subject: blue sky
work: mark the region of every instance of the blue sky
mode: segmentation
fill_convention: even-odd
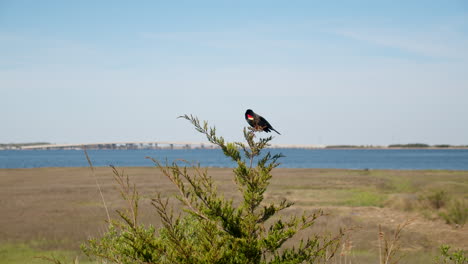
[[[176,117],[183,114],[193,114],[217,127],[217,131],[229,140],[241,140],[245,109],[250,108],[267,118],[282,135],[275,137],[274,144],[350,144],[383,145],[395,143],[468,144],[468,2],[464,1],[42,1],[0,0],[0,143],[46,141],[56,143],[177,140],[182,141],[201,141],[205,140],[187,122]]]

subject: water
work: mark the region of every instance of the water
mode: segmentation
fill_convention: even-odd
[[[414,169],[418,170],[427,169],[468,170],[468,149],[463,149],[270,149],[272,153],[283,153],[286,157],[280,159],[280,167],[287,168],[332,168],[355,169]],[[163,162],[167,159],[170,162],[177,159],[184,159],[191,162],[199,161],[202,166],[215,167],[234,167],[235,163],[223,155],[221,150],[198,149],[186,150],[89,150],[88,153],[94,166],[153,166],[153,162],[145,157],[150,156]],[[49,167],[84,167],[89,166],[83,151],[77,150],[2,150],[0,154],[0,168],[26,168]]]

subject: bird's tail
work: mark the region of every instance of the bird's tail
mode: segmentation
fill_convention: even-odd
[[[276,130],[273,128],[270,129],[274,131],[278,134],[281,135],[281,133],[280,133]]]

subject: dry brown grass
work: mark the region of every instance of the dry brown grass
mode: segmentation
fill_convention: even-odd
[[[371,171],[326,169],[275,169],[271,185],[266,195],[266,200],[286,198],[297,203],[289,211],[300,215],[303,210],[324,209],[329,215],[321,219],[309,232],[337,231],[341,227],[350,227],[354,228],[343,251],[342,261],[346,255],[346,262],[359,263],[378,262],[378,233],[380,224],[384,232],[390,232],[399,224],[410,218],[414,219],[413,223],[404,230],[401,237],[401,250],[408,253],[408,259],[417,259],[427,252],[433,252],[442,243],[451,245],[455,248],[468,249],[468,226],[456,229],[439,219],[431,220],[426,218],[407,204],[406,198],[411,199],[432,190],[444,190],[457,198],[468,198],[468,171],[395,171],[383,170]],[[98,235],[106,229],[106,212],[101,201],[95,178],[89,172],[89,168],[39,168],[35,169],[0,169],[0,242],[43,241],[42,246],[47,248],[78,249],[79,244],[89,237]],[[125,171],[136,184],[139,192],[144,198],[140,207],[141,222],[159,225],[159,220],[149,201],[158,191],[169,197],[175,193],[175,188],[157,168],[125,168]],[[113,178],[111,168],[99,167],[94,170],[111,216],[116,217],[115,210],[124,206]],[[230,169],[210,168],[209,172],[219,185],[219,191],[227,197],[237,198],[238,194]],[[379,203],[381,197],[383,202],[374,206],[359,206],[368,203]],[[402,197],[401,205],[391,200]],[[177,202],[173,199],[174,206],[178,206]],[[364,196],[355,194],[369,194]]]

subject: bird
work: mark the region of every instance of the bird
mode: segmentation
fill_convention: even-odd
[[[258,131],[271,132],[271,130],[275,131],[277,134],[281,135],[278,131],[273,128],[266,119],[252,111],[253,110],[249,109],[245,112],[245,118],[248,123],[253,129],[253,130]]]

